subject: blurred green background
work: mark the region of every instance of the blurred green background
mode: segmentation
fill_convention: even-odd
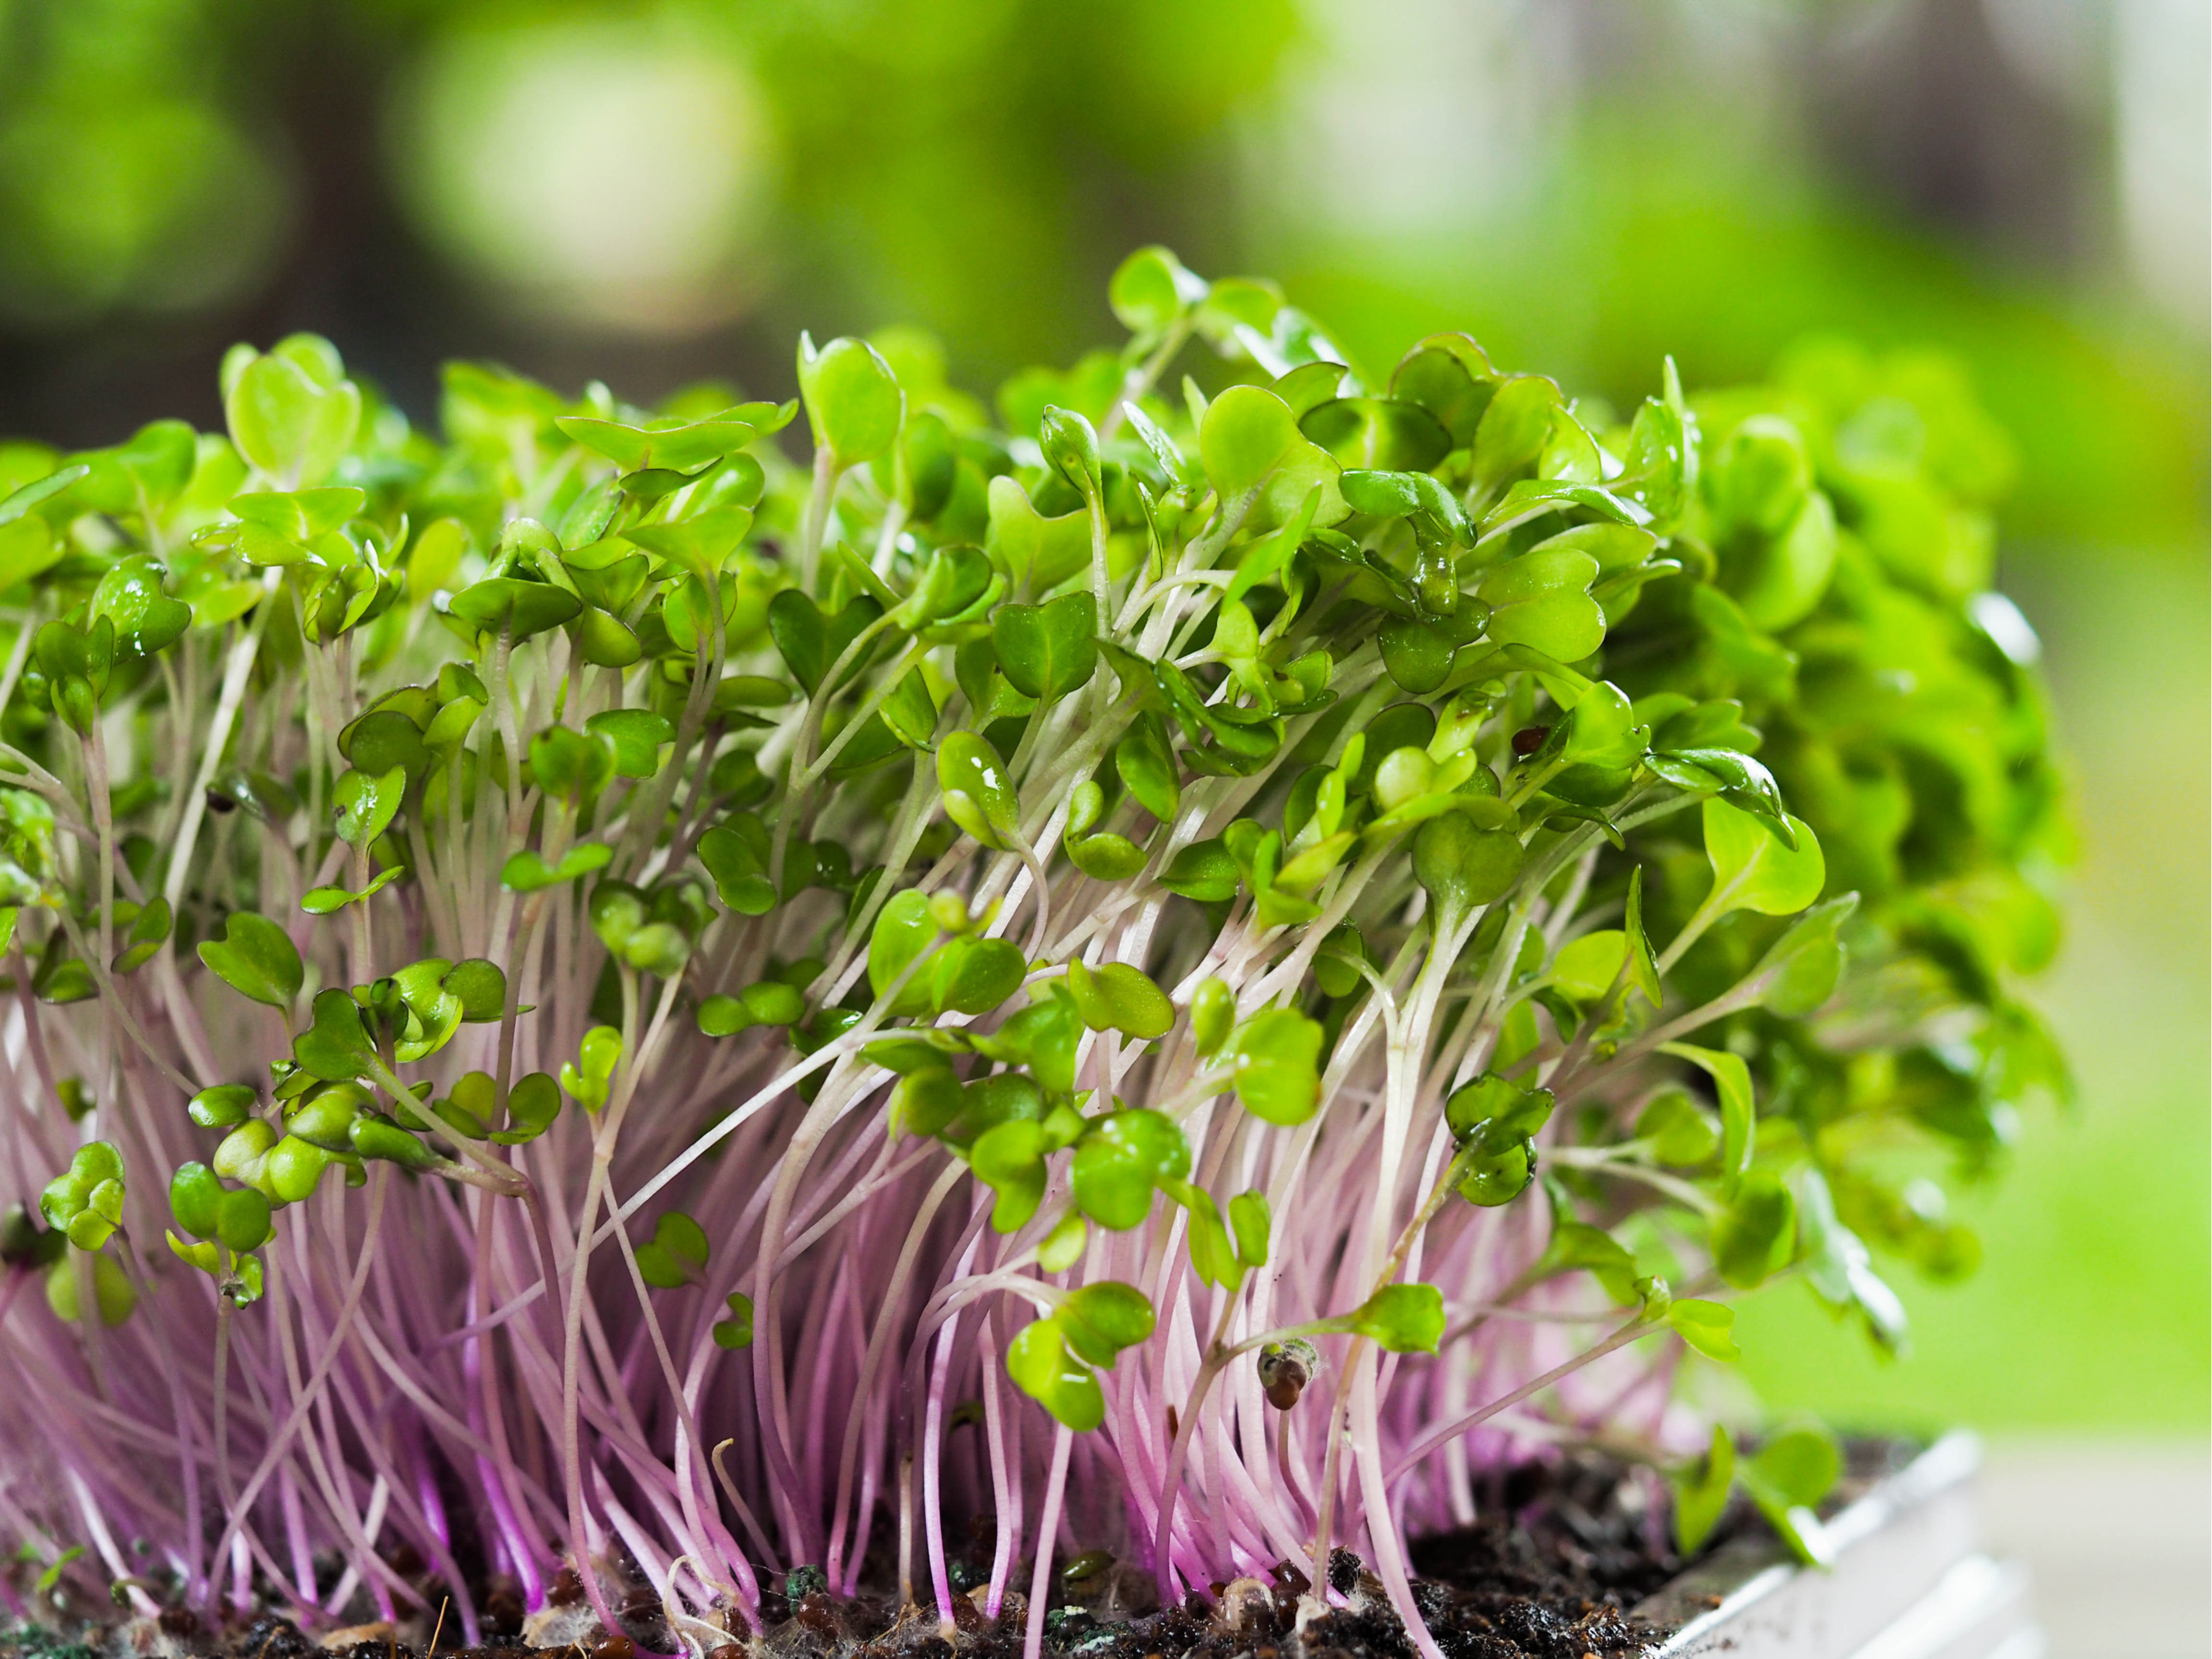
[[[216,425],[216,362],[229,341],[316,328],[420,418],[432,413],[441,358],[493,356],[562,386],[602,377],[641,400],[709,374],[785,396],[793,337],[915,320],[953,343],[952,374],[975,387],[1111,337],[1103,278],[1129,246],[1163,240],[1206,273],[1269,272],[1370,366],[1433,328],[1468,327],[1496,357],[1624,404],[1651,388],[1669,350],[1692,386],[1754,374],[1808,331],[1954,350],[2022,447],[2022,483],[2007,521],[2002,580],[2041,632],[2076,782],[2082,847],[2067,955],[2040,988],[2082,1075],[2078,1112],[2035,1116],[2002,1182],[1962,1201],[1988,1243],[1985,1268],[1963,1288],[1905,1287],[1919,1331],[1912,1360],[1882,1364],[1787,1285],[1746,1312],[1747,1370],[1771,1400],[1862,1422],[2203,1431],[2212,1364],[2208,1346],[2207,747],[2206,7],[2191,0],[672,0],[656,5],[506,0],[0,0],[0,434],[107,443],[159,414]]]

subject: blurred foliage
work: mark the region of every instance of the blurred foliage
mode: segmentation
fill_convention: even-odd
[[[277,149],[242,113],[252,106],[236,71],[261,8],[191,0],[69,0],[67,4],[18,4],[0,9],[0,311],[34,325],[82,320],[119,308],[173,313],[232,296],[264,274],[289,210],[289,180]]]
[[[1693,379],[1754,376],[1808,332],[1842,331],[1878,348],[1941,346],[1966,366],[1981,398],[2020,444],[2022,465],[2004,523],[2041,541],[2202,555],[2209,416],[2202,353],[2151,323],[2115,284],[2068,286],[2055,274],[1999,265],[1824,189],[1781,154],[1746,161],[1740,129],[1710,126],[1650,106],[1589,119],[1531,211],[1474,236],[1443,236],[1387,259],[1289,229],[1270,265],[1360,356],[1443,307],[1486,341],[1502,361],[1562,362],[1565,379],[1625,401],[1650,390],[1661,352],[1671,349]]]
[[[614,7],[591,0],[349,0],[297,15],[198,0],[19,0],[0,12],[0,193],[13,233],[0,252],[0,313],[31,328],[179,306],[240,305],[257,298],[280,238],[302,235],[287,181],[296,167],[310,197],[380,189],[408,204],[434,246],[437,181],[414,174],[466,167],[472,157],[424,149],[410,95],[442,65],[493,78],[544,33],[612,26],[734,67],[757,92],[765,132],[751,163],[770,175],[738,180],[758,218],[744,244],[750,268],[723,273],[732,284],[769,295],[763,331],[782,335],[799,297],[813,325],[910,314],[967,342],[987,372],[1061,353],[1107,321],[1095,297],[1137,220],[1208,256],[1225,252],[1216,215],[1226,160],[1218,143],[1230,111],[1268,85],[1296,22],[1290,0],[1231,0],[1195,9],[1158,0],[1073,9],[1036,0],[720,5],[696,0]],[[631,190],[699,163],[680,149],[631,171]],[[602,190],[571,208],[621,226],[620,204]],[[334,81],[361,97],[353,109],[322,96]],[[436,250],[450,262],[482,264],[447,240]],[[350,199],[311,204],[343,212],[366,205]]]

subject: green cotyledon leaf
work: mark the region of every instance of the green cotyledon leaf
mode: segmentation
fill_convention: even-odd
[[[1755,1104],[1748,1067],[1741,1055],[1680,1042],[1663,1044],[1661,1051],[1692,1062],[1713,1078],[1723,1118],[1722,1170],[1724,1194],[1733,1194],[1735,1185],[1749,1168],[1755,1148]]]
[[[1077,1145],[1070,1169],[1075,1201],[1085,1214],[1107,1228],[1122,1231],[1139,1225],[1151,1211],[1153,1190],[1164,1182],[1180,1180],[1190,1171],[1190,1149],[1173,1120],[1146,1108],[1113,1112],[1097,1121]]]
[[[1098,656],[1095,638],[1098,620],[1096,598],[1087,592],[1063,595],[1038,606],[1003,604],[992,617],[991,631],[1000,671],[1022,694],[1047,702],[1061,697],[1087,684],[1096,672]]]
[[[1006,1352],[1007,1373],[1018,1388],[1042,1404],[1060,1424],[1079,1433],[1097,1428],[1104,1420],[1104,1395],[1091,1369],[1072,1352],[1056,1317],[1034,1321],[1016,1334]]]
[[[303,986],[304,969],[298,951],[281,927],[254,913],[238,910],[226,919],[222,939],[204,941],[198,948],[202,961],[234,989],[252,1000],[289,1012]]]
[[[1435,1286],[1424,1284],[1394,1284],[1381,1289],[1349,1317],[1349,1328],[1391,1352],[1435,1352],[1444,1330],[1445,1315],[1441,1291]]]
[[[1718,1424],[1714,1425],[1709,1451],[1676,1472],[1672,1480],[1674,1495],[1674,1529],[1677,1548],[1685,1558],[1694,1555],[1717,1525],[1734,1486],[1736,1463],[1735,1448],[1726,1429]]]
[[[1323,1031],[1320,1024],[1293,1010],[1273,1009],[1257,1014],[1234,1030],[1222,1054],[1231,1068],[1235,1091],[1248,1110],[1265,1121],[1287,1127],[1304,1122],[1319,1108],[1319,1065]]]
[[[1818,840],[1810,827],[1793,817],[1785,820],[1797,843],[1793,848],[1763,820],[1715,798],[1703,803],[1705,842],[1716,879],[1705,907],[1717,914],[1740,908],[1770,915],[1790,915],[1807,908],[1818,900],[1826,881],[1826,866]]]
[[[1155,1328],[1156,1316],[1149,1300],[1133,1285],[1111,1280],[1088,1284],[1070,1292],[1056,1315],[1068,1346],[1076,1355],[1093,1364],[1111,1366],[1121,1351],[1147,1340]]]
[[[969,731],[949,732],[939,746],[936,767],[946,815],[982,845],[995,849],[1005,849],[1018,834],[1019,806],[1017,793],[996,750],[982,738]]]
[[[874,345],[849,337],[834,339],[817,351],[810,336],[801,334],[798,369],[801,396],[817,446],[828,449],[840,467],[849,467],[872,459],[890,447],[905,417],[906,399],[895,371]]]
[[[1079,961],[1070,961],[1067,972],[1068,988],[1085,1023],[1095,1030],[1116,1030],[1144,1041],[1164,1035],[1175,1024],[1174,1008],[1164,992],[1140,969],[1126,963],[1110,963],[1091,970]]]

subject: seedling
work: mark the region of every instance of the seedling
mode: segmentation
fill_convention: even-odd
[[[1168,1599],[1287,1558],[1327,1596],[1332,1547],[1357,1548],[1432,1656],[1409,1592],[1404,1535],[1462,1520],[1465,1477],[1542,1439],[1599,1438],[1674,1482],[1681,1547],[1700,1545],[1739,1486],[1808,1558],[1836,1462],[1824,1431],[1680,1440],[1659,1412],[1676,1370],[1735,1358],[1731,1297],[1790,1278],[1890,1349],[1905,1337],[1892,1264],[1954,1273],[1974,1256],[1938,1185],[1994,1166],[2030,1096],[2063,1087],[2052,1043],[2013,988],[2049,951],[2057,792],[2021,630],[1981,626],[2003,443],[1942,374],[1826,346],[1765,385],[1687,398],[1673,370],[1620,413],[1438,333],[1386,368],[1358,367],[1266,283],[1206,281],[1148,248],[1113,279],[1122,348],[1010,384],[994,430],[972,400],[855,338],[801,345],[793,404],[693,390],[651,410],[456,365],[433,437],[306,336],[226,360],[227,437],[165,422],[90,454],[8,450],[0,520],[0,927],[24,1017],[0,1127],[19,1207],[0,1225],[9,1511],[50,1529],[48,1576],[125,1577],[116,1540],[141,1540],[189,1603],[424,1613],[395,1552],[425,1561],[472,1646],[482,1624],[458,1538],[539,1606],[570,1570],[612,1630],[605,1553],[621,1547],[675,1609],[755,1623],[772,1572],[850,1594],[873,1537],[896,1536],[896,1592],[957,1624],[946,1538],[994,1516],[986,1611],[1023,1590],[1036,1650],[1060,1536],[1152,1572]]]

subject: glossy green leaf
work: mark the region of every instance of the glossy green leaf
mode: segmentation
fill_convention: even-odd
[[[197,947],[202,962],[226,982],[249,999],[289,1013],[303,986],[304,970],[299,954],[283,928],[251,911],[235,911],[226,918],[222,939],[204,941]]]
[[[1765,765],[1746,754],[1723,748],[1696,747],[1665,750],[1648,757],[1648,763],[1656,774],[1682,788],[1700,793],[1718,787],[1722,800],[1765,818],[1787,847],[1796,846],[1795,822],[1784,815],[1778,786]]]
[[[349,1139],[356,1153],[364,1159],[392,1162],[408,1169],[422,1171],[437,1168],[439,1157],[414,1135],[389,1119],[372,1115],[364,1115],[356,1119],[349,1130]]]
[[[267,1155],[278,1140],[278,1133],[268,1122],[254,1118],[238,1126],[219,1143],[210,1161],[215,1174],[228,1179],[249,1182],[259,1179]]]
[[[356,1084],[339,1084],[319,1090],[285,1112],[284,1125],[287,1133],[327,1151],[349,1149],[350,1126],[370,1098]]]
[[[1393,398],[1358,397],[1324,401],[1304,412],[1298,423],[1301,432],[1346,467],[1426,473],[1442,461],[1453,447],[1450,433],[1433,415],[1416,403]]]
[[[548,866],[538,850],[526,848],[508,859],[501,869],[501,884],[515,892],[529,892],[572,881],[605,866],[612,856],[612,848],[602,843],[585,842],[570,848],[556,865]]]
[[[1192,996],[1190,1018],[1197,1054],[1203,1059],[1217,1052],[1232,1032],[1236,1012],[1236,997],[1226,983],[1216,975],[1202,980]]]
[[[1626,961],[1626,935],[1620,930],[1603,930],[1582,936],[1562,947],[1554,962],[1552,973],[1555,987],[1577,1003],[1595,1003],[1611,991]]]
[[[1632,872],[1626,906],[1625,933],[1628,943],[1630,982],[1641,991],[1655,1009],[1664,1002],[1664,993],[1643,920],[1643,869],[1640,865]]]
[[[1003,850],[1018,834],[1018,798],[998,754],[985,739],[970,731],[949,732],[938,749],[936,769],[946,813],[958,826],[987,848]]]
[[[1036,1121],[1015,1120],[996,1124],[975,1138],[970,1149],[969,1163],[976,1176],[997,1194],[992,1217],[993,1230],[1003,1234],[1017,1231],[1034,1215],[1042,1198],[1048,1176],[1043,1158],[1049,1149],[1044,1127]]]
[[[1714,1266],[1729,1284],[1742,1289],[1753,1289],[1789,1265],[1796,1243],[1796,1206],[1793,1195],[1778,1177],[1765,1170],[1754,1170],[1742,1176],[1726,1209],[1712,1219]]]
[[[1686,1060],[1703,1069],[1713,1079],[1720,1103],[1723,1123],[1722,1172],[1725,1192],[1733,1194],[1736,1182],[1750,1166],[1755,1142],[1755,1106],[1748,1066],[1739,1054],[1676,1042],[1662,1045],[1662,1051]]]
[[[21,521],[40,503],[61,494],[87,477],[92,471],[90,465],[81,460],[21,484],[0,500],[0,526]]]
[[[754,1338],[754,1308],[751,1297],[742,1291],[732,1291],[726,1298],[726,1317],[714,1322],[711,1328],[711,1335],[717,1346],[726,1351],[741,1350],[750,1347]]]
[[[1042,411],[1038,437],[1048,465],[1088,501],[1100,494],[1103,485],[1097,434],[1091,424],[1080,412],[1048,404]]]
[[[1828,1497],[1843,1474],[1842,1450],[1834,1435],[1818,1425],[1799,1424],[1768,1437],[1742,1472],[1747,1487],[1785,1499],[1792,1505],[1812,1508]]]
[[[228,1128],[245,1121],[258,1101],[257,1092],[248,1085],[213,1085],[195,1094],[187,1103],[188,1115],[195,1124],[206,1128]]]
[[[1733,1340],[1734,1311],[1723,1304],[1697,1298],[1675,1298],[1668,1304],[1665,1316],[1668,1325],[1692,1348],[1711,1358],[1727,1362],[1741,1358],[1741,1350]]]
[[[890,614],[895,625],[933,640],[943,630],[972,620],[1004,595],[1006,583],[982,550],[965,544],[934,549],[921,574],[905,599],[896,604]]]
[[[1530,375],[1508,379],[1498,386],[1486,404],[1474,438],[1472,459],[1478,476],[1495,483],[1534,465],[1550,433],[1559,396],[1557,386],[1544,377]]]
[[[1697,1167],[1710,1162],[1722,1149],[1722,1135],[1715,1117],[1684,1091],[1669,1088],[1655,1096],[1640,1112],[1632,1132],[1635,1139],[1649,1144],[1653,1158],[1660,1164],[1679,1167]]]
[[[1069,1292],[1056,1316],[1069,1348],[1079,1358],[1094,1364],[1111,1366],[1120,1352],[1149,1340],[1157,1321],[1149,1300],[1133,1286],[1113,1280],[1086,1285]]]
[[[170,1187],[170,1211],[180,1227],[195,1238],[212,1238],[216,1235],[224,1190],[218,1177],[204,1164],[193,1160],[179,1165],[173,1176]]]
[[[967,938],[949,942],[938,954],[929,973],[928,1000],[934,1010],[976,1016],[993,1012],[1019,989],[1029,966],[1020,950],[1006,939]]]
[[[1717,914],[1741,908],[1769,915],[1790,915],[1817,902],[1826,881],[1826,866],[1819,842],[1809,826],[1793,817],[1787,820],[1799,843],[1793,850],[1759,818],[1714,798],[1703,803],[1705,844],[1716,880],[1705,907]]]
[[[399,808],[406,789],[406,773],[397,767],[380,775],[351,769],[339,776],[333,789],[336,809],[336,827],[340,838],[357,848],[365,848],[389,828]]]
[[[560,1115],[560,1087],[547,1073],[535,1071],[523,1074],[507,1091],[507,1128],[494,1130],[490,1139],[502,1146],[520,1146],[545,1133]]]
[[[878,912],[871,936],[867,969],[871,989],[878,999],[886,995],[901,974],[928,949],[939,934],[926,895],[908,888],[893,896]],[[894,1012],[919,1012],[928,1006],[928,988],[917,973]]]
[[[580,1042],[578,1061],[563,1063],[559,1071],[559,1085],[588,1110],[595,1113],[605,1104],[611,1079],[625,1049],[621,1032],[611,1027],[600,1024],[587,1030]]]
[[[1391,1352],[1436,1352],[1446,1325],[1442,1294],[1436,1286],[1424,1284],[1392,1284],[1377,1291],[1350,1316],[1350,1328]]]
[[[817,351],[809,336],[801,333],[797,374],[815,445],[829,449],[839,467],[849,467],[874,459],[890,448],[905,416],[906,398],[891,366],[871,343],[848,337],[834,339]]]
[[[805,994],[799,987],[775,980],[764,980],[746,987],[738,998],[750,1024],[774,1027],[787,1027],[796,1024],[804,1015],[805,1009]]]
[[[288,1133],[271,1148],[264,1164],[261,1186],[271,1200],[281,1204],[302,1203],[314,1193],[331,1161],[330,1154],[323,1149]]]
[[[1168,890],[1190,899],[1215,903],[1235,897],[1238,890],[1239,872],[1235,860],[1219,837],[1183,847],[1174,857],[1160,878],[1160,884]]]
[[[574,620],[583,610],[582,601],[568,590],[547,583],[495,576],[479,581],[452,596],[449,611],[480,632],[495,636],[503,634],[519,642]]]
[[[573,806],[586,796],[596,795],[611,783],[616,775],[618,749],[611,734],[580,732],[569,727],[557,726],[532,736],[527,748],[532,774],[544,793]]]
[[[1593,653],[1605,638],[1605,616],[1589,589],[1599,573],[1595,560],[1580,549],[1570,548],[1539,549],[1490,568],[1476,585],[1475,594],[1491,609],[1486,637],[1498,645],[1526,645],[1561,662],[1572,663]]]
[[[1264,1010],[1237,1028],[1223,1050],[1238,1098],[1255,1116],[1278,1126],[1293,1127],[1308,1120],[1320,1105],[1319,1059],[1324,1034],[1321,1024],[1291,1009]]]
[[[1057,1319],[1037,1320],[1017,1333],[1006,1356],[1008,1375],[1023,1391],[1042,1405],[1059,1424],[1081,1433],[1097,1428],[1104,1420],[1103,1395],[1091,1370],[1071,1352]]]
[[[375,708],[341,730],[338,744],[341,754],[356,769],[376,776],[398,767],[411,779],[422,775],[433,761],[421,726],[403,708]]]
[[[1127,963],[1109,963],[1093,969],[1073,959],[1067,965],[1067,985],[1085,1023],[1095,1030],[1115,1030],[1144,1042],[1163,1036],[1175,1024],[1174,1006],[1155,982],[1139,969]]]
[[[1455,644],[1437,630],[1410,618],[1391,617],[1382,623],[1377,636],[1386,670],[1399,689],[1419,696],[1437,690],[1450,675],[1455,655]]]
[[[603,879],[593,886],[586,907],[587,917],[593,932],[610,952],[620,957],[632,936],[647,925],[651,916],[649,895],[634,884],[615,879]]]
[[[1673,1528],[1678,1552],[1686,1559],[1694,1555],[1712,1534],[1724,1510],[1735,1483],[1736,1456],[1734,1444],[1724,1426],[1714,1425],[1708,1453],[1676,1473],[1672,1480],[1674,1497]]]
[[[1615,686],[1601,681],[1585,693],[1572,711],[1558,757],[1565,763],[1611,769],[1628,769],[1642,759],[1650,744],[1650,729],[1638,722],[1628,697]]]
[[[1081,1214],[1069,1214],[1058,1224],[1039,1246],[1036,1259],[1040,1270],[1048,1273],[1063,1273],[1074,1267],[1082,1258],[1088,1243],[1088,1224]]]
[[[1817,1566],[1832,1565],[1834,1548],[1817,1516],[1815,1505],[1832,1489],[1842,1473],[1841,1451],[1832,1435],[1818,1425],[1806,1424],[1788,1428],[1769,1437],[1758,1454],[1739,1465],[1738,1478],[1769,1522],[1802,1562]]]
[[[988,550],[1008,570],[1014,583],[1032,592],[1048,591],[1088,566],[1091,558],[1091,526],[1089,511],[1082,507],[1050,518],[1039,514],[1019,483],[1011,476],[994,477],[988,488]]]
[[[1100,821],[1104,812],[1104,792],[1096,781],[1087,781],[1073,791],[1062,845],[1070,860],[1083,872],[1102,881],[1125,881],[1144,869],[1150,860],[1144,849],[1121,835],[1109,832],[1091,833],[1091,827]]]
[[[991,630],[1000,666],[1010,682],[1025,696],[1048,702],[1061,697],[1087,684],[1096,672],[1097,611],[1094,595],[1075,592],[1035,607],[1014,604],[1002,605],[992,616]]]
[[[709,830],[700,838],[697,854],[714,883],[722,903],[741,915],[754,916],[768,914],[778,902],[778,895],[767,876],[768,864],[763,850],[732,826],[724,825]]]
[[[49,683],[49,693],[56,713],[82,737],[88,734],[98,715],[114,660],[114,628],[111,619],[101,616],[82,629],[62,618],[40,624],[34,636],[33,651],[39,667]]]
[[[1786,1018],[1799,1018],[1811,1013],[1827,1001],[1841,979],[1846,952],[1838,931],[1856,908],[1859,896],[1851,892],[1820,904],[1803,915],[1771,946],[1754,970],[1754,976],[1767,986],[1762,1001],[1771,1012]]]
[[[659,1217],[652,1240],[635,1248],[639,1273],[649,1285],[660,1289],[676,1289],[697,1281],[708,1261],[709,1247],[706,1233],[696,1220],[681,1211],[670,1211]]]
[[[1116,772],[1127,791],[1153,817],[1165,823],[1175,818],[1181,799],[1180,780],[1163,723],[1156,714],[1141,714],[1114,750]]]
[[[125,1190],[124,1165],[118,1151],[106,1141],[93,1141],[77,1149],[66,1172],[47,1183],[40,1194],[40,1208],[49,1225],[65,1233],[77,1249],[98,1250],[120,1225]]]
[[[1070,1169],[1075,1200],[1084,1214],[1110,1230],[1125,1231],[1140,1224],[1151,1210],[1154,1188],[1164,1181],[1180,1181],[1190,1172],[1190,1156],[1187,1142],[1173,1121],[1148,1109],[1112,1112],[1097,1120],[1077,1145]]]
[[[441,979],[441,988],[458,998],[461,1005],[460,1019],[472,1023],[486,1023],[499,1020],[504,1013],[507,993],[507,980],[504,971],[495,963],[485,958],[466,958],[453,966]]]
[[[1589,1272],[1613,1301],[1625,1305],[1638,1302],[1637,1263],[1632,1255],[1604,1231],[1571,1218],[1557,1221],[1540,1266],[1547,1273],[1582,1270]]]
[[[375,1057],[374,1046],[363,1025],[361,1011],[349,993],[331,987],[319,992],[313,1000],[312,1024],[295,1039],[294,1054],[301,1066],[313,1075],[330,1082],[350,1081],[367,1073]]]
[[[626,473],[654,467],[690,473],[753,441],[761,434],[755,425],[743,418],[743,408],[732,408],[702,420],[690,421],[664,417],[634,425],[617,421],[574,416],[556,417],[560,429],[585,447],[613,461]]]
[[[264,355],[254,355],[226,385],[226,415],[233,442],[248,462],[289,489],[318,483],[328,475],[352,443],[362,412],[362,396],[351,381],[343,379],[336,352],[325,342],[311,336],[293,336]]]
[[[1492,903],[1510,890],[1520,872],[1525,856],[1519,839],[1507,830],[1482,829],[1465,812],[1447,811],[1421,824],[1413,839],[1414,874],[1441,908],[1452,915],[1463,915],[1474,907]]]
[[[1235,1195],[1228,1205],[1229,1219],[1239,1261],[1248,1268],[1265,1266],[1269,1259],[1273,1224],[1269,1203],[1264,1193],[1255,1189]]]
[[[662,715],[643,709],[616,709],[593,714],[586,723],[586,732],[597,737],[603,736],[613,743],[615,752],[614,771],[617,776],[633,779],[651,778],[659,767],[659,749],[675,739],[674,726]]]
[[[191,606],[168,596],[164,585],[165,568],[150,556],[130,555],[118,561],[101,578],[89,601],[89,616],[107,618],[114,629],[114,648],[119,659],[148,657],[165,649],[183,634],[193,621]]]
[[[1487,1073],[1455,1090],[1446,1101],[1445,1121],[1460,1144],[1457,1189],[1467,1200],[1486,1208],[1504,1205],[1520,1196],[1533,1182],[1538,1158],[1533,1138],[1548,1120],[1555,1104],[1551,1091],[1531,1087],[1501,1075]]]
[[[1154,246],[1140,248],[1126,258],[1116,269],[1109,283],[1108,297],[1115,318],[1133,334],[1148,338],[1163,333],[1206,297],[1210,284],[1186,269],[1168,248]]]
[[[932,745],[939,712],[920,669],[908,670],[879,709],[880,719],[902,744],[914,750],[927,750]]]
[[[1272,474],[1291,446],[1304,441],[1289,406],[1273,392],[1256,386],[1231,386],[1209,404],[1199,434],[1200,459],[1207,477],[1224,500],[1255,487]]]

